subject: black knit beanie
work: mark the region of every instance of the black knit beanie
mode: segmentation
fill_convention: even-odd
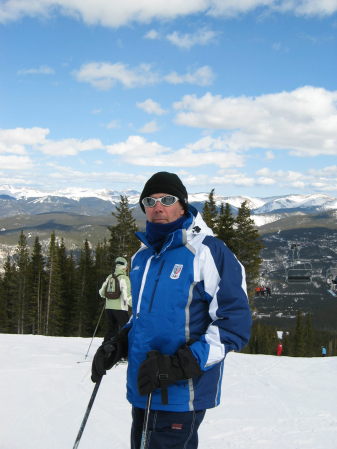
[[[142,199],[153,194],[160,193],[164,193],[173,195],[178,197],[181,203],[184,208],[185,212],[187,211],[188,201],[188,196],[187,191],[180,179],[176,174],[167,172],[158,172],[153,175],[146,183],[142,192],[140,196],[139,203],[144,213],[145,209],[142,203]]]

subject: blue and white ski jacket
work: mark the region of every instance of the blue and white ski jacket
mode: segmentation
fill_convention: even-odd
[[[129,344],[128,357],[127,398],[134,407],[145,408],[146,397],[139,394],[137,384],[138,369],[150,350],[157,350],[164,354],[173,355],[181,345],[192,342],[190,347],[204,374],[197,379],[182,380],[168,387],[168,405],[162,404],[160,390],[156,390],[152,396],[152,409],[181,412],[210,408],[219,405],[220,399],[224,357],[228,351],[241,349],[248,341],[250,335],[251,315],[247,299],[244,268],[224,243],[215,237],[196,210],[190,206],[190,226],[186,229],[179,229],[171,234],[158,254],[147,241],[144,233],[136,233],[143,244],[133,257],[130,275],[132,290],[133,314],[128,324],[130,328],[128,336]]]

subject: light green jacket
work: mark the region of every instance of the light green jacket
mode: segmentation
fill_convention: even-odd
[[[115,310],[123,310],[127,311],[128,307],[132,305],[131,296],[131,288],[130,281],[129,277],[125,273],[125,267],[117,265],[116,269],[115,269],[114,273],[118,278],[120,286],[121,292],[121,296],[117,299],[109,299],[105,298],[105,294],[106,288],[111,279],[113,279],[111,274],[108,276],[102,285],[101,289],[99,291],[100,296],[106,299],[106,303],[105,308]]]

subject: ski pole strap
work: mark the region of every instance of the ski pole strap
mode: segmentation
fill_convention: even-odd
[[[159,382],[161,390],[161,398],[163,406],[168,404],[168,374],[164,373],[160,374],[159,375]]]
[[[158,379],[159,387],[161,390],[161,396],[162,404],[167,405],[168,403],[168,387],[170,384],[169,380],[170,362],[170,357],[162,354],[161,355],[159,359],[159,370]]]

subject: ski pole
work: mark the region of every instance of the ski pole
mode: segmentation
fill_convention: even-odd
[[[147,400],[146,408],[145,412],[143,425],[141,442],[140,449],[146,449],[147,445],[148,429],[148,424],[150,409],[152,397],[152,393],[149,393]]]
[[[85,356],[85,361],[87,357],[92,343],[97,331],[101,318],[105,308],[105,302],[104,304],[98,320],[94,333],[88,348],[87,352]]]
[[[102,379],[102,377],[100,377],[96,383],[93,391],[88,405],[83,419],[76,439],[74,444],[73,449],[77,449],[87,421],[93,404],[98,390]]]

